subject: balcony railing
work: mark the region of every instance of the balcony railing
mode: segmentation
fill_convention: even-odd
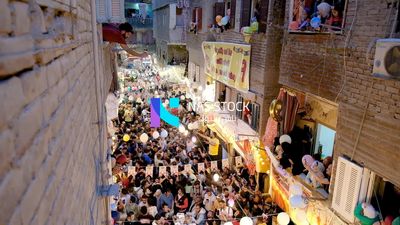
[[[151,29],[153,26],[153,18],[145,18],[147,19],[140,18],[136,17],[138,18],[126,18],[127,22],[132,25],[134,29],[137,28],[147,28]]]

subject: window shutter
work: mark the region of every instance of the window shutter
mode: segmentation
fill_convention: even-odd
[[[243,98],[240,94],[239,92],[237,95],[237,102],[242,104],[240,104],[241,110],[239,111],[238,109],[236,112],[236,117],[240,119],[242,119],[243,113]]]
[[[268,12],[269,0],[261,0],[260,3],[260,9],[259,16],[260,14],[259,28],[259,32],[265,33],[266,32],[268,16]]]
[[[96,0],[96,6],[97,18],[97,22],[100,23],[105,23],[107,21],[106,14],[106,0]]]
[[[251,0],[242,0],[241,15],[241,20],[240,18],[241,23],[241,27],[249,26],[250,24],[251,5]]]
[[[358,200],[362,178],[363,168],[356,164],[348,160],[343,157],[338,157],[338,163],[336,173],[335,184],[334,188],[332,204],[332,208],[344,218],[350,222],[354,222],[354,210]]]
[[[198,31],[201,31],[202,29],[202,8],[196,8],[196,19]]]
[[[215,19],[217,15],[219,15],[223,17],[225,14],[225,3],[223,2],[217,2],[216,4],[215,2],[214,11],[214,15],[213,20],[215,24],[216,24],[216,23]]]
[[[125,21],[124,10],[124,0],[111,0],[111,9],[110,22],[115,23],[121,23]]]
[[[252,103],[252,121],[251,126],[254,130],[258,131],[259,126],[260,110],[260,105],[257,103]]]
[[[231,0],[230,15],[230,20],[231,28],[234,28],[235,26],[235,18],[236,4],[236,0]]]

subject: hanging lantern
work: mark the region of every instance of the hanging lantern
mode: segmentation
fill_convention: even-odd
[[[272,118],[276,121],[278,122],[282,120],[282,116],[281,118],[280,113],[282,109],[282,102],[280,100],[276,99],[274,99],[271,103],[269,109],[269,113]]]
[[[147,142],[149,138],[147,134],[145,133],[143,133],[140,137],[140,139],[142,143],[146,143]]]
[[[249,217],[244,217],[240,219],[240,225],[253,225],[253,220]]]
[[[162,138],[166,138],[168,135],[168,133],[164,128],[161,132],[161,136]]]
[[[123,141],[128,142],[130,140],[130,136],[128,134],[124,134],[123,139]]]
[[[218,182],[220,178],[220,175],[217,173],[216,172],[213,176],[213,180],[216,182]]]
[[[278,214],[277,219],[279,225],[288,225],[290,221],[290,219],[289,215],[285,212],[282,212]]]
[[[152,135],[154,139],[156,139],[160,137],[160,135],[158,131],[154,131]]]
[[[178,128],[179,132],[184,133],[185,132],[185,128],[181,123]]]

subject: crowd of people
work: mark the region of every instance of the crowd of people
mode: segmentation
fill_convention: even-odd
[[[200,116],[191,108],[191,99],[186,96],[185,90],[176,87],[160,79],[156,69],[148,67],[134,67],[135,73],[126,73],[122,79],[118,117],[114,119],[115,133],[109,135],[112,140],[112,149],[113,175],[115,182],[120,185],[120,194],[113,199],[111,214],[115,224],[139,224],[150,225],[183,224],[218,225],[227,222],[237,222],[244,217],[251,217],[254,223],[261,223],[272,224],[272,218],[279,210],[269,195],[261,193],[258,188],[255,176],[244,165],[236,166],[222,167],[220,161],[222,155],[215,152],[220,146],[214,133],[205,126],[201,125],[189,131],[184,132],[161,121],[161,126],[157,128],[150,128],[150,114],[149,97],[160,97],[167,109],[166,99],[173,97],[180,98],[180,107],[169,111],[178,116],[182,125],[186,126],[199,120]],[[211,169],[211,160],[219,160],[218,169]],[[178,166],[178,171],[171,171],[172,166]],[[141,134],[148,134],[145,140],[141,139]],[[160,167],[166,167],[166,171],[161,173]],[[198,165],[204,163],[204,169],[200,169]],[[149,166],[153,166],[151,172],[146,171]],[[190,164],[190,170],[184,169]]]

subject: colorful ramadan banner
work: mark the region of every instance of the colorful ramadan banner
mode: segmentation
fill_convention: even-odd
[[[203,42],[202,46],[205,62],[205,73],[212,78],[219,81],[240,91],[247,92],[249,88],[250,55],[251,46],[247,45],[231,43],[219,42]]]

